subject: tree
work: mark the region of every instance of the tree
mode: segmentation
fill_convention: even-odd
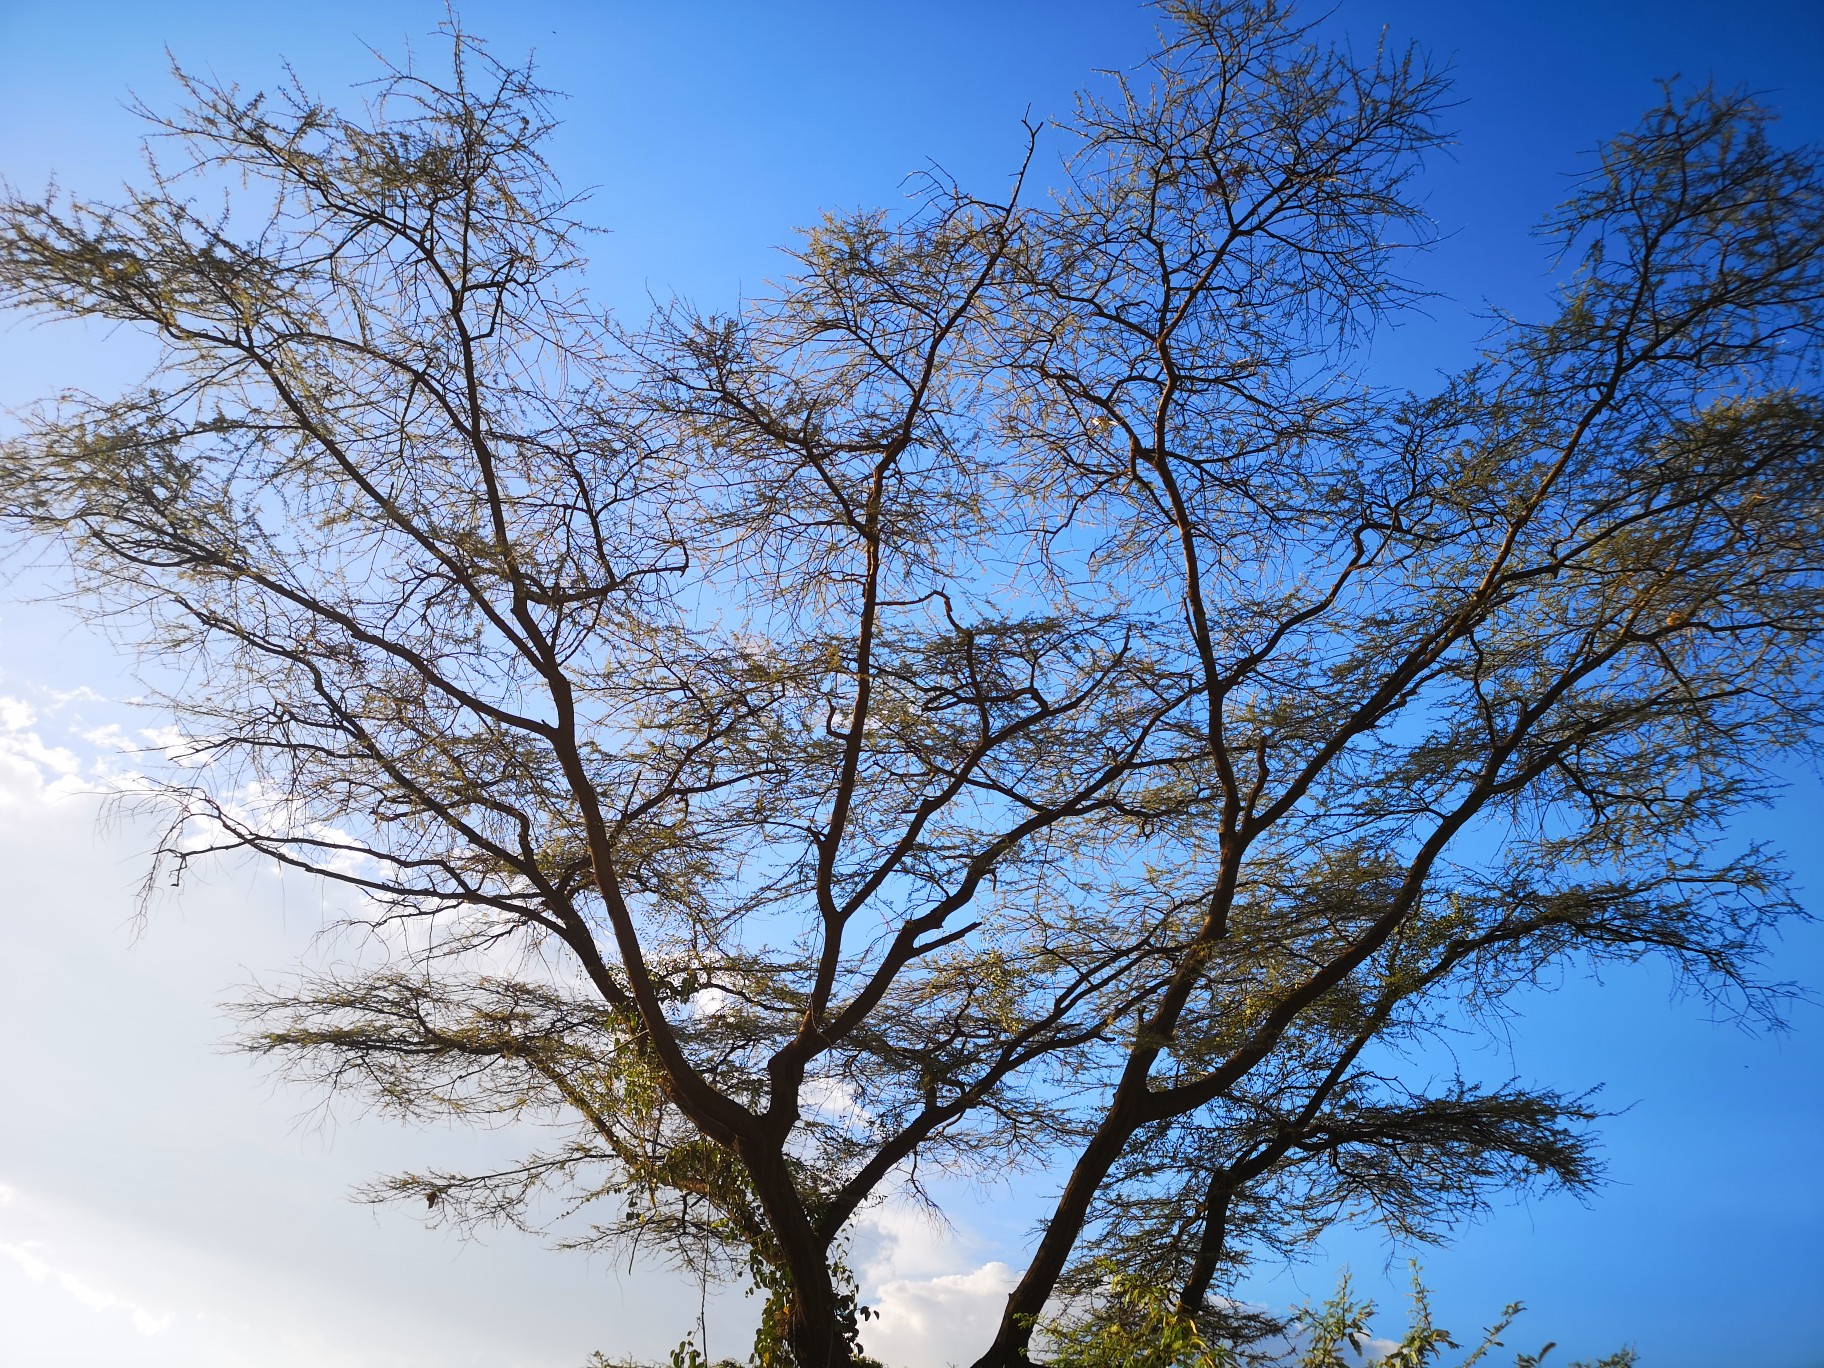
[[[1422,1236],[1513,1181],[1589,1186],[1588,1100],[1541,1087],[1418,1086],[1399,1072],[1400,1046],[1499,1003],[1555,965],[1660,957],[1737,1011],[1778,1011],[1755,966],[1770,927],[1797,911],[1772,851],[1721,847],[1718,829],[1769,792],[1779,757],[1816,747],[1820,709],[1818,301],[1824,284],[1824,201],[1813,155],[1775,146],[1767,112],[1740,95],[1672,89],[1547,222],[1569,273],[1556,317],[1498,322],[1482,354],[1428,395],[1383,393],[1364,382],[1372,327],[1412,298],[1395,267],[1426,229],[1408,191],[1446,90],[1418,56],[1328,49],[1274,2],[1173,4],[1159,57],[1076,112],[1056,194],[983,199],[934,177],[910,214],[831,217],[802,240],[785,284],[730,316],[671,306],[637,329],[594,312],[578,289],[583,230],[538,151],[551,122],[536,80],[457,32],[446,79],[397,68],[357,118],[288,87],[268,97],[189,77],[184,111],[145,115],[178,152],[112,206],[8,190],[0,216],[0,300],[29,312],[124,322],[161,340],[155,373],[124,395],[64,395],[28,414],[0,460],[0,515],[138,646],[189,751],[149,795],[170,814],[154,873],[245,851],[352,889],[387,956],[360,969],[312,975],[245,1004],[249,1048],[399,1115],[568,1118],[570,1138],[503,1174],[408,1173],[379,1186],[443,1221],[533,1223],[535,1195],[554,1188],[595,1217],[585,1243],[639,1246],[717,1276],[747,1268],[768,1297],[761,1356],[816,1368],[855,1361],[862,1310],[840,1262],[845,1229],[888,1189],[918,1195],[921,1173],[1057,1167],[1062,1192],[979,1368],[1025,1362],[1044,1305],[1118,1250],[1197,1315],[1246,1251],[1364,1211]]]

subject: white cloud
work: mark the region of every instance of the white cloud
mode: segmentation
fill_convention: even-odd
[[[948,1223],[927,1208],[903,1197],[894,1197],[867,1210],[855,1223],[855,1266],[865,1287],[876,1287],[895,1280],[923,1278],[969,1270],[981,1264],[980,1243],[972,1234]]]
[[[417,1166],[497,1169],[546,1136],[500,1132],[458,1134],[398,1126],[347,1109],[331,1131],[294,1124],[312,1097],[276,1089],[219,1045],[229,1025],[212,1006],[253,975],[274,975],[306,954],[329,911],[305,879],[268,880],[235,866],[198,880],[133,933],[133,897],[151,832],[130,814],[101,827],[94,778],[74,779],[91,797],[47,801],[57,775],[30,763],[24,774],[27,805],[0,822],[0,865],[9,870],[4,909],[32,915],[0,916],[0,1035],[13,1042],[0,1104],[0,1244],[0,1365],[40,1368],[433,1368],[576,1368],[593,1348],[659,1360],[697,1318],[698,1294],[669,1273],[555,1252],[514,1231],[467,1245],[422,1228],[409,1213],[375,1212],[347,1201],[349,1188],[378,1174]],[[734,1292],[708,1309],[716,1344],[732,1349],[750,1337],[754,1304]],[[28,701],[30,727],[62,741],[61,725],[95,727],[16,684],[4,692]],[[15,772],[0,747],[0,782]]]
[[[869,1353],[898,1368],[942,1368],[946,1364],[971,1362],[992,1337],[1002,1311],[1005,1296],[1017,1279],[1017,1271],[1002,1261],[982,1259],[983,1242],[969,1230],[944,1223],[925,1208],[903,1198],[893,1198],[870,1210],[856,1222],[854,1257],[863,1300],[876,1314],[863,1328],[863,1342]]]
[[[93,727],[60,716],[74,704],[99,700],[99,695],[88,689],[61,691],[37,689],[41,704],[13,695],[0,695],[0,805],[16,807],[45,805],[117,785],[123,749],[111,734],[119,728]],[[81,743],[81,749],[44,739],[54,720],[67,732],[67,740]]]
[[[712,1017],[724,1011],[732,1000],[729,994],[723,989],[712,986],[700,990],[689,999],[689,1005],[692,1012],[701,1016]]]
[[[1017,1280],[1017,1273],[1005,1263],[993,1260],[967,1272],[944,1274],[920,1279],[904,1278],[887,1281],[876,1288],[873,1304],[877,1315],[866,1326],[862,1337],[869,1352],[883,1361],[908,1368],[936,1368],[940,1365],[970,1363],[989,1342],[1000,1319],[1005,1298]]]
[[[855,1088],[844,1080],[826,1077],[813,1077],[806,1080],[801,1091],[801,1105],[819,1119],[826,1122],[857,1127],[866,1126],[873,1116],[861,1102]]]
[[[171,1311],[156,1312],[130,1299],[96,1287],[76,1274],[55,1266],[35,1251],[36,1246],[0,1242],[0,1254],[15,1264],[34,1282],[52,1282],[72,1298],[96,1312],[119,1312],[128,1316],[135,1329],[142,1335],[157,1335],[168,1329],[174,1319]]]

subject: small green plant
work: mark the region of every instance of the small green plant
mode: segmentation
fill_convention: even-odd
[[[599,1351],[592,1352],[581,1368],[743,1368],[735,1359],[724,1359],[711,1361],[695,1343],[693,1335],[687,1337],[671,1351],[663,1365],[653,1364],[630,1358],[611,1359]]]

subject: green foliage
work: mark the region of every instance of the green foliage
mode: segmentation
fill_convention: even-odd
[[[1095,1316],[1051,1322],[1042,1327],[1048,1362],[1058,1368],[1232,1368],[1241,1361],[1230,1347],[1206,1343],[1193,1318],[1178,1311],[1169,1292],[1107,1264],[1103,1266],[1107,1281],[1106,1300]]]
[[[1095,1306],[1088,1313],[1060,1318],[1041,1327],[1047,1368],[1362,1368],[1370,1362],[1383,1368],[1443,1368],[1443,1352],[1462,1347],[1450,1333],[1434,1324],[1428,1293],[1414,1264],[1411,1305],[1406,1326],[1398,1342],[1383,1348],[1371,1333],[1375,1303],[1355,1297],[1346,1271],[1332,1296],[1321,1304],[1297,1308],[1274,1333],[1243,1345],[1207,1337],[1196,1316],[1183,1312],[1170,1291],[1104,1261],[1099,1269],[1105,1281]],[[1501,1337],[1524,1308],[1512,1302],[1453,1368],[1472,1368],[1502,1345]],[[1638,1356],[1626,1347],[1612,1355],[1568,1368],[1631,1368]],[[1550,1344],[1537,1355],[1517,1354],[1514,1368],[1541,1368]]]
[[[749,1282],[745,1296],[763,1295],[763,1304],[749,1360],[753,1368],[795,1368],[797,1361],[790,1345],[791,1280],[789,1271],[754,1254],[749,1258]],[[836,1295],[835,1321],[849,1362],[857,1368],[881,1368],[861,1351],[860,1339],[864,1323],[876,1313],[860,1301],[854,1275],[843,1258],[837,1254],[828,1264]]]

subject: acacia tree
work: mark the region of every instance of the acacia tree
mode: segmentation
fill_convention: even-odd
[[[1751,1012],[1778,1006],[1754,971],[1768,928],[1796,910],[1771,852],[1719,848],[1718,828],[1768,793],[1774,763],[1818,738],[1820,406],[1816,378],[1824,203],[1811,154],[1778,149],[1754,103],[1711,91],[1675,93],[1602,157],[1548,224],[1568,274],[1555,317],[1498,323],[1481,355],[1431,394],[1383,394],[1362,381],[1373,324],[1408,300],[1397,260],[1425,231],[1407,190],[1445,90],[1418,57],[1326,49],[1273,2],[1175,4],[1159,57],[1069,120],[1058,190],[987,200],[933,181],[910,214],[833,217],[805,236],[779,289],[727,316],[673,306],[636,330],[594,312],[578,289],[581,230],[538,150],[551,124],[535,80],[457,34],[448,78],[394,69],[357,117],[288,87],[268,97],[189,78],[146,184],[112,205],[8,192],[0,217],[0,298],[16,308],[142,327],[163,349],[146,383],[118,396],[66,394],[26,414],[0,465],[3,517],[143,650],[188,754],[152,792],[171,815],[158,867],[247,850],[352,889],[386,956],[245,1003],[250,1048],[404,1116],[538,1116],[570,1128],[509,1173],[406,1173],[379,1186],[447,1221],[528,1223],[552,1187],[593,1218],[584,1243],[635,1244],[718,1275],[745,1264],[771,1295],[760,1348],[808,1368],[853,1361],[859,1308],[840,1268],[843,1232],[883,1194],[919,1195],[921,1174],[1055,1167],[1064,1185],[980,1368],[1025,1362],[1046,1301],[1118,1249],[1205,1310],[1239,1252],[1363,1211],[1420,1236],[1513,1181],[1588,1186],[1587,1100],[1540,1088],[1419,1087],[1399,1071],[1397,1048],[1566,964],[1664,956],[1698,986]]]

